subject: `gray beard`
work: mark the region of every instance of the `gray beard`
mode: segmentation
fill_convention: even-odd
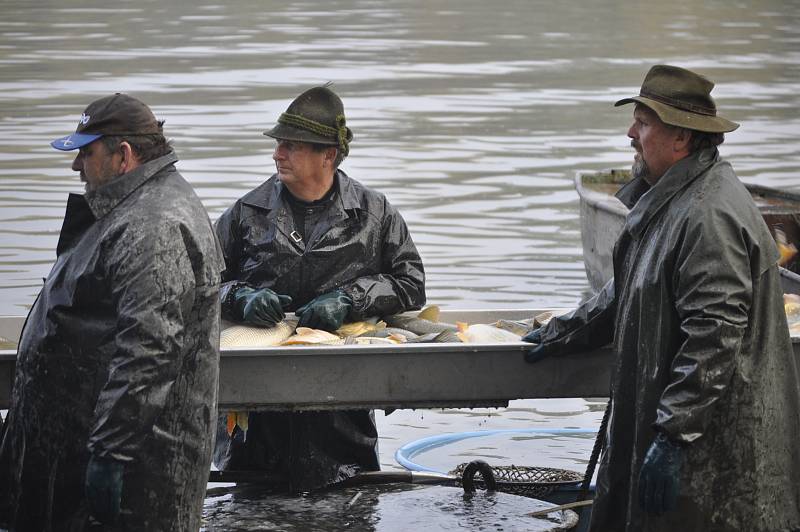
[[[633,178],[644,178],[650,174],[650,170],[646,163],[644,159],[640,156],[634,160],[632,165],[631,172]]]

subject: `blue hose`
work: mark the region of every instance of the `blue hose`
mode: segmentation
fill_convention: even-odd
[[[477,431],[445,434],[423,438],[408,443],[399,448],[395,454],[395,460],[405,468],[411,471],[416,471],[447,474],[447,472],[434,469],[418,464],[412,461],[415,456],[424,452],[469,438],[479,437],[507,433],[512,433],[566,435],[596,434],[597,430],[580,428],[570,429],[556,429],[533,428],[529,429],[508,429],[484,431]]]

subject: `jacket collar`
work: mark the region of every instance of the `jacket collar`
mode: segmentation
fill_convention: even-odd
[[[134,191],[164,168],[175,163],[178,159],[174,151],[163,156],[145,163],[133,170],[115,178],[98,188],[85,194],[85,198],[96,219],[99,219],[107,214]]]
[[[652,186],[647,185],[643,178],[636,178],[622,188],[616,195],[618,199],[628,206],[631,210],[627,217],[625,228],[632,236],[639,236],[644,230],[653,216],[657,213],[680,191],[686,188],[698,177],[719,160],[719,152],[715,147],[699,151],[677,162]]]
[[[271,190],[267,189],[266,193],[256,195],[247,199],[244,203],[274,212],[278,212],[283,203],[283,196],[284,192],[288,193],[285,186],[276,175],[273,175],[274,181]],[[352,180],[342,171],[337,169],[335,176],[339,190],[337,197],[334,201],[341,206],[343,211],[360,210],[361,206],[358,195],[355,190]]]

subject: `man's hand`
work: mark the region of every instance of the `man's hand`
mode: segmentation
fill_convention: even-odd
[[[257,289],[245,286],[236,290],[233,296],[234,307],[239,316],[244,322],[265,327],[273,326],[285,318],[284,308],[291,304],[292,298],[286,295],[279,295],[267,288]]]
[[[525,358],[526,362],[535,363],[553,354],[557,354],[559,349],[558,345],[552,343],[548,344],[542,343],[541,339],[544,327],[540,327],[528,333],[522,337],[523,341],[538,345],[525,352]]]
[[[324,330],[332,332],[340,328],[350,311],[353,303],[350,297],[340,290],[336,290],[321,295],[296,310],[295,313],[299,318],[298,327],[307,327]]]
[[[98,457],[92,455],[87,466],[85,488],[90,513],[95,519],[104,524],[111,524],[115,522],[119,514],[120,510],[123,481],[124,463],[113,459]]]
[[[648,513],[659,514],[669,511],[675,508],[680,488],[679,476],[684,457],[684,447],[671,441],[663,434],[658,433],[646,454],[639,474],[639,498],[640,506]]]

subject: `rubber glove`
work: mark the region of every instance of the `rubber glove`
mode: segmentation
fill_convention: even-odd
[[[237,289],[233,297],[234,308],[243,322],[266,327],[275,325],[285,317],[284,308],[291,304],[291,297],[286,295],[279,295],[267,288],[257,289],[245,286]]]
[[[551,355],[559,353],[559,346],[555,343],[550,343],[548,344],[542,343],[542,336],[544,327],[540,327],[528,333],[522,337],[523,341],[538,345],[525,352],[525,358],[526,362],[535,363]]]
[[[112,524],[119,516],[123,482],[124,463],[113,459],[98,457],[92,455],[87,466],[85,488],[90,513],[95,519],[104,524]]]
[[[647,452],[640,471],[639,480],[639,499],[640,505],[647,513],[660,514],[671,510],[675,508],[680,487],[679,478],[680,471],[684,458],[684,447],[677,443],[671,441],[663,434],[659,432]]]
[[[294,312],[299,318],[298,327],[308,327],[332,332],[340,328],[351,309],[353,304],[352,299],[341,290],[337,290],[320,295]]]

